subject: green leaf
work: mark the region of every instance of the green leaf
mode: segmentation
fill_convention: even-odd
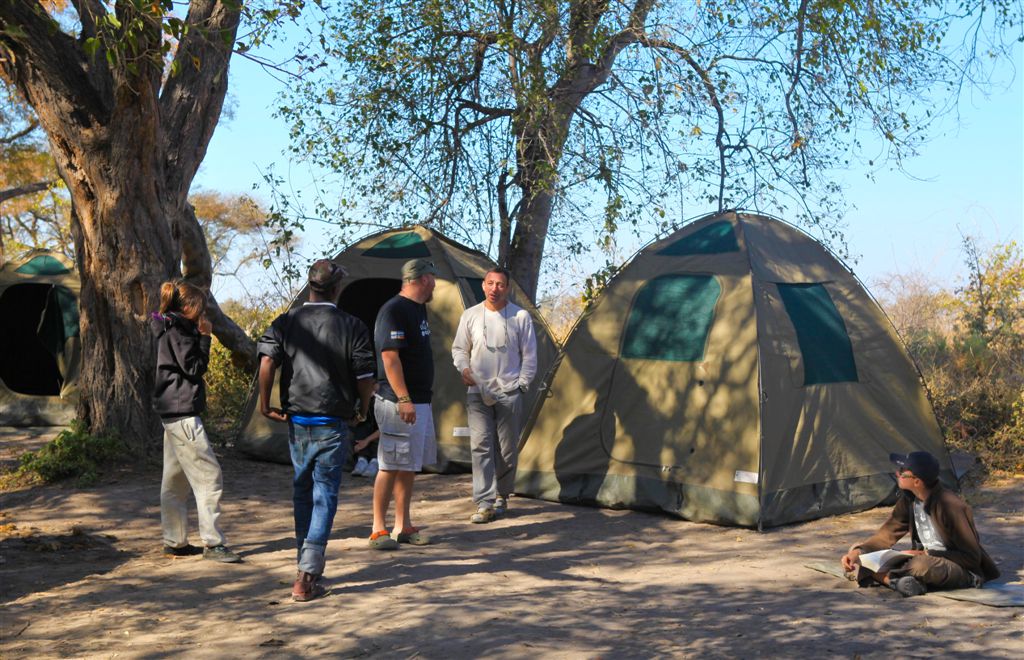
[[[100,45],[100,41],[94,37],[90,37],[84,41],[83,45],[83,49],[85,53],[90,59],[94,57],[96,52]]]

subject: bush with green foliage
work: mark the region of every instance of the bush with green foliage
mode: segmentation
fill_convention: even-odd
[[[211,347],[210,361],[205,378],[207,393],[207,410],[203,417],[209,437],[214,444],[225,445],[236,435],[255,375],[238,363],[226,347],[214,338]],[[227,314],[254,339],[258,338],[277,315],[287,308],[287,303],[276,306],[264,301],[245,304],[235,301],[229,301],[221,306]]]
[[[79,486],[88,486],[96,483],[104,469],[125,456],[127,452],[127,446],[114,434],[90,434],[83,423],[76,420],[69,427],[58,434],[56,438],[38,450],[26,453],[20,458],[19,476],[33,475],[47,483],[76,477]]]
[[[1018,245],[1012,242],[982,252],[972,238],[963,242],[969,272],[967,281],[952,294],[900,278],[890,284],[886,308],[920,369],[930,392],[935,412],[946,434],[946,441],[951,450],[966,452],[979,458],[986,468],[1022,472],[1024,468],[1024,258]]]

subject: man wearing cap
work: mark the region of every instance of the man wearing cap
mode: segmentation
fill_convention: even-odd
[[[452,347],[453,362],[467,387],[467,413],[470,432],[471,459],[473,478],[473,499],[477,509],[469,519],[474,523],[486,523],[505,513],[515,480],[522,409],[522,397],[536,374],[537,363],[535,334],[529,312],[508,301],[509,271],[496,266],[486,273],[482,285],[485,301],[463,311]]]
[[[258,380],[261,413],[270,420],[288,423],[290,454],[294,469],[293,488],[293,508],[298,558],[298,570],[292,593],[293,600],[304,602],[325,594],[326,590],[320,581],[324,570],[326,548],[337,506],[338,492],[346,451],[347,422],[355,424],[365,419],[375,383],[375,363],[369,332],[362,321],[338,309],[335,303],[340,293],[344,269],[326,259],[315,262],[309,272],[309,301],[279,316],[259,340],[258,352],[261,357]],[[277,367],[281,369],[280,388],[281,410],[272,409],[269,404]]]
[[[991,558],[981,546],[970,506],[954,493],[946,490],[939,482],[940,463],[933,455],[924,451],[916,451],[909,454],[891,454],[890,458],[897,467],[896,474],[900,491],[899,498],[889,518],[875,534],[866,541],[854,545],[841,559],[843,568],[864,587],[873,582],[884,584],[905,596],[921,595],[929,590],[980,587],[984,582],[999,577],[999,572]],[[886,572],[875,573],[859,565],[859,558],[861,554],[890,548],[909,531],[911,535],[912,549],[906,552],[913,556]]]
[[[373,529],[369,541],[370,548],[381,550],[394,550],[402,543],[426,546],[431,540],[412,524],[410,508],[415,475],[424,465],[436,462],[436,440],[431,409],[434,365],[425,303],[432,301],[437,270],[430,260],[421,258],[406,262],[401,269],[402,284],[400,292],[381,307],[375,322],[374,338],[379,357],[379,371],[384,377],[377,395],[374,412],[380,432],[378,447],[379,472],[374,484],[373,505]],[[389,534],[386,523],[387,510],[393,497],[395,504],[394,536]]]

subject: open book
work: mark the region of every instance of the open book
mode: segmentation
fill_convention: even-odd
[[[861,554],[859,560],[861,566],[874,572],[886,572],[896,565],[908,558],[914,556],[909,553],[888,549],[869,553]]]

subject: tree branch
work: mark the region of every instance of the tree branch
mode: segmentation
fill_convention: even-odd
[[[0,45],[6,52],[0,59],[0,73],[17,88],[19,92],[37,112],[41,123],[49,136],[64,135],[69,139],[74,139],[93,128],[106,123],[109,112],[102,95],[98,93],[88,75],[89,65],[81,49],[74,39],[62,31],[59,25],[38,2],[9,2],[0,2]],[[72,126],[74,131],[61,130]]]
[[[17,197],[42,191],[47,189],[55,183],[55,180],[47,180],[3,190],[0,190],[0,203]]]
[[[212,263],[204,233],[191,205],[186,203],[179,221],[173,225],[181,245],[182,257],[182,274],[184,279],[208,291],[212,281]],[[246,363],[247,368],[254,370],[256,365],[256,346],[252,339],[231,319],[223,313],[212,294],[209,299],[208,314],[217,338],[231,351]]]
[[[39,123],[36,119],[32,119],[28,126],[22,130],[15,133],[9,136],[0,137],[0,144],[4,144],[9,145],[14,143],[20,139],[26,136],[39,127]]]
[[[699,77],[708,96],[709,101],[716,111],[717,117],[717,126],[715,143],[719,153],[719,211],[723,210],[725,181],[727,177],[726,160],[726,147],[724,143],[725,129],[725,120],[724,111],[713,82],[710,77],[709,70],[704,68],[694,59],[689,50],[669,41],[649,38],[645,36],[640,41],[645,47],[668,50],[682,57]]]
[[[165,163],[169,189],[176,192],[183,201],[205,154],[220,116],[228,84],[228,65],[239,23],[241,2],[229,0],[192,0],[186,20],[189,28],[175,55],[173,68],[178,72],[168,79],[160,96],[160,110],[162,122],[162,140],[166,155]]]
[[[96,18],[106,14],[106,9],[99,0],[70,0],[75,9],[82,27],[82,31],[81,36],[84,38],[95,37],[97,33],[96,28]]]

